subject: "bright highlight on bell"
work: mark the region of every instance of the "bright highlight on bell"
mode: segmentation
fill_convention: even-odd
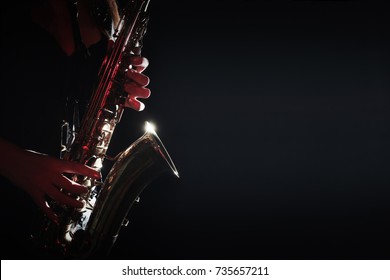
[[[156,129],[155,125],[149,122],[146,122],[145,125],[145,131],[151,133],[156,134],[155,129],[156,131]]]

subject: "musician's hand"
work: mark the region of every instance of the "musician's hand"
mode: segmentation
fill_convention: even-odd
[[[47,203],[46,198],[48,197],[60,204],[76,208],[83,208],[83,203],[59,190],[62,189],[68,193],[79,195],[87,192],[87,188],[71,180],[63,175],[67,173],[72,174],[78,174],[97,179],[100,179],[100,173],[89,167],[79,163],[62,160],[42,154],[21,149],[8,142],[0,141],[2,150],[5,157],[1,164],[1,174],[10,180],[16,186],[28,193],[34,201],[51,220],[58,222],[57,217]]]
[[[146,58],[141,56],[141,48],[137,47],[132,50],[132,55],[130,59],[130,63],[131,67],[126,74],[125,82],[123,86],[125,91],[128,95],[126,100],[124,104],[125,107],[131,108],[137,111],[142,111],[145,107],[144,103],[140,102],[138,98],[142,99],[146,99],[150,97],[151,93],[150,89],[146,88],[150,81],[149,77],[141,73],[149,66],[149,62]],[[115,44],[113,40],[109,40],[107,48],[108,52],[111,52]]]
[[[137,99],[140,98],[145,99],[149,97],[151,93],[150,89],[146,88],[150,81],[149,77],[143,74],[142,73],[148,65],[149,63],[147,59],[141,56],[136,56],[131,57],[131,63],[132,67],[128,71],[126,75],[127,78],[125,83],[124,88],[128,95],[128,97],[124,105],[137,111],[142,111],[145,107],[144,103],[141,102]]]

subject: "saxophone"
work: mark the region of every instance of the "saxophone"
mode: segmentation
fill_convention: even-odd
[[[89,191],[78,199],[84,202],[85,206],[80,210],[59,205],[52,201],[50,205],[60,218],[59,225],[45,218],[40,225],[36,237],[40,251],[46,256],[69,259],[103,258],[108,256],[115,242],[122,227],[128,224],[127,215],[134,202],[138,201],[139,195],[145,188],[149,184],[163,172],[168,171],[179,177],[177,170],[162,142],[148,122],[147,128],[144,134],[116,157],[112,167],[104,181],[77,175],[70,175],[71,179],[87,187]],[[98,82],[92,94],[80,126],[72,142],[68,145],[63,146],[62,159],[73,161],[85,164],[100,171],[105,159],[111,159],[106,155],[115,127],[120,121],[124,108],[123,103],[125,99],[121,84],[130,65],[129,60],[132,49],[141,46],[148,20],[147,9],[150,0],[130,0],[123,12],[121,20],[114,36],[114,44],[110,53],[106,55],[98,74]]]

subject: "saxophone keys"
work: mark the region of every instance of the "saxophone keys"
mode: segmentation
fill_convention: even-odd
[[[129,220],[127,218],[123,218],[125,219],[122,221],[122,227],[127,227],[129,223]]]

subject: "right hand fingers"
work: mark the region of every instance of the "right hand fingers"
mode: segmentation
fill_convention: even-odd
[[[67,178],[64,176],[62,176],[58,178],[58,179],[54,184],[62,188],[68,192],[76,194],[83,194],[88,192],[88,188]]]
[[[53,193],[52,195],[49,195],[52,199],[56,200],[58,203],[73,207],[74,208],[81,208],[85,205],[82,202],[72,198],[64,194],[57,190],[57,193]],[[59,220],[57,216],[47,203],[45,198],[42,194],[42,196],[35,200],[37,205],[39,206],[44,213],[49,219],[57,224],[59,223]]]
[[[46,201],[44,197],[44,195],[42,195],[38,197],[33,197],[35,201],[35,202],[38,206],[49,219],[57,224],[59,223],[59,219],[58,218],[55,214],[54,212],[49,206]]]
[[[59,220],[57,216],[53,210],[49,205],[47,202],[46,197],[47,196],[56,201],[56,203],[74,208],[82,208],[84,205],[84,203],[78,200],[67,195],[59,190],[54,186],[50,187],[46,193],[35,192],[33,195],[33,198],[36,203],[39,207],[50,220],[58,224]]]
[[[92,178],[96,179],[100,179],[101,177],[100,172],[91,167],[76,162],[68,161],[62,161],[62,170],[64,173],[68,173],[82,175]]]
[[[48,191],[47,195],[55,201],[60,204],[68,206],[74,208],[82,208],[84,205],[84,203],[70,196],[54,187]]]

